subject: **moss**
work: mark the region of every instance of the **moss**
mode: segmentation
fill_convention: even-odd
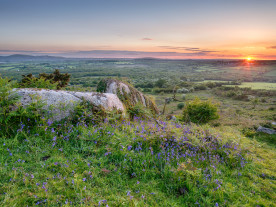
[[[144,95],[139,91],[136,89],[129,83],[125,80],[109,78],[105,78],[100,81],[97,88],[97,92],[106,92],[111,83],[116,82],[117,87],[116,92],[116,93],[118,97],[123,103],[124,104],[126,109],[129,109],[133,107],[138,104],[146,105],[144,107],[148,108],[155,114],[159,113],[158,109],[153,100],[150,98]],[[126,92],[124,87],[120,87],[120,83],[121,83],[125,84],[128,88],[130,92],[128,93]]]

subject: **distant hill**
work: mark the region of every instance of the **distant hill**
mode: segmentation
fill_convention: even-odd
[[[5,56],[0,56],[0,62],[17,62],[34,61],[58,61],[66,59],[67,58],[62,57],[50,56],[46,55],[42,56],[35,56],[29,55],[17,54],[13,54],[15,55]]]

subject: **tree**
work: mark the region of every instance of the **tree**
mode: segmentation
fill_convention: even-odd
[[[167,81],[163,79],[159,79],[159,80],[155,82],[155,86],[160,87],[158,88],[163,88]]]
[[[57,88],[58,89],[59,89],[63,88],[67,86],[70,80],[71,75],[67,73],[63,74],[62,75],[58,69],[57,69],[53,72],[55,73],[49,74],[43,73],[39,74],[39,78],[45,78],[46,80],[50,80],[51,82],[58,83]]]
[[[63,74],[61,74],[59,70],[55,70],[54,73],[51,74],[41,73],[38,78],[34,76],[31,74],[26,75],[22,75],[22,79],[20,83],[19,82],[20,87],[25,88],[40,88],[55,89],[59,89],[63,88],[67,86],[70,80],[70,77],[71,75],[67,73]]]

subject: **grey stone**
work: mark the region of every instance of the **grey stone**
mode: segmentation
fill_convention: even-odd
[[[158,109],[152,100],[139,91],[129,84],[115,79],[109,79],[111,78],[102,80],[106,85],[106,89],[102,92],[115,94],[119,97],[127,97],[131,104],[134,105],[138,103],[140,103],[146,107],[151,109],[156,113],[158,114],[159,113]]]
[[[74,110],[75,106],[85,100],[96,106],[102,107],[106,110],[111,110],[115,109],[120,111],[125,112],[125,108],[124,108],[123,104],[117,96],[118,95],[107,93],[85,92],[77,92],[56,90],[40,89],[34,89],[26,88],[22,89],[14,89],[13,92],[19,96],[19,102],[24,108],[30,104],[39,100],[44,104],[43,109],[48,110],[50,115],[52,116],[51,121],[58,121],[63,119],[69,116]]]
[[[268,128],[267,128],[260,126],[259,126],[257,130],[258,132],[262,132],[268,134],[276,134],[276,130]]]

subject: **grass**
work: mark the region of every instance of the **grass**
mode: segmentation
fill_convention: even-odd
[[[180,103],[184,103],[192,100],[198,97],[202,100],[212,99],[216,102],[220,103],[219,110],[220,117],[218,121],[214,121],[213,123],[216,124],[218,123],[223,126],[230,126],[241,130],[244,128],[253,128],[258,126],[264,123],[273,121],[275,115],[275,111],[270,109],[274,107],[275,103],[273,102],[272,97],[265,97],[266,102],[259,102],[254,108],[252,103],[249,101],[242,101],[234,100],[228,97],[222,97],[212,93],[212,90],[205,90],[201,91],[196,91],[192,93],[187,93],[184,101],[181,94],[176,94],[177,101],[173,101],[167,104],[165,114],[166,115],[172,114],[176,116],[182,114],[182,110],[177,109],[177,105]],[[164,108],[164,102],[166,97],[172,97],[172,94],[155,94],[151,96],[153,96],[160,111]]]
[[[262,89],[267,90],[276,90],[276,83],[259,82],[243,82],[242,84],[237,87],[239,87],[243,88],[248,87],[254,90]],[[230,86],[235,87],[232,85],[227,85],[225,86]]]
[[[270,158],[276,157],[275,150],[265,144],[260,143],[256,140],[251,140],[242,136],[231,128],[214,129],[208,126],[187,126],[180,124],[162,122],[162,127],[151,121],[144,121],[137,119],[133,122],[124,121],[106,122],[98,125],[92,124],[88,126],[81,121],[74,125],[68,122],[49,125],[45,124],[30,132],[27,125],[14,136],[0,139],[0,172],[1,176],[0,189],[0,206],[6,206],[77,206],[178,206],[274,206],[275,200],[275,160]]]
[[[188,125],[175,121],[156,120],[143,120],[139,118],[130,121],[125,117],[107,117],[104,122],[94,122],[94,117],[88,117],[78,113],[79,119],[69,119],[54,124],[45,118],[35,116],[28,110],[21,110],[22,113],[15,113],[10,120],[3,120],[3,114],[0,115],[1,124],[8,123],[20,123],[5,128],[1,126],[0,151],[0,206],[275,206],[276,188],[276,167],[275,136],[258,133],[247,133],[251,137],[245,137],[236,125],[252,126],[252,120],[257,119],[254,123],[259,123],[267,116],[273,115],[273,111],[266,109],[271,106],[270,100],[254,107],[250,103],[214,96],[221,104],[220,112],[222,116],[216,128],[209,125]],[[204,100],[214,95],[206,90],[187,95],[186,99],[190,100],[197,96]],[[180,115],[181,110],[177,110],[177,102],[171,102],[166,109]],[[162,102],[169,94],[164,94],[156,97],[158,105],[162,108]],[[11,107],[2,101],[7,110]],[[13,129],[5,133],[6,128]],[[180,100],[180,93],[176,96]]]

